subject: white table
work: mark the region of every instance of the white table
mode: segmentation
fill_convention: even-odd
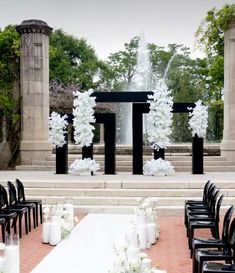
[[[127,214],[123,215],[117,214],[89,214],[74,228],[69,238],[62,241],[35,267],[31,273],[50,273],[54,272],[59,273],[107,273],[112,268],[114,257],[114,253],[113,244],[124,241],[124,237],[127,231],[132,225],[131,221],[135,221],[135,216]]]

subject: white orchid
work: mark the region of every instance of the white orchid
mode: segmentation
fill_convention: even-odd
[[[66,143],[65,136],[67,133],[67,128],[68,122],[66,121],[67,115],[65,115],[61,116],[61,115],[55,112],[52,112],[49,118],[49,142],[53,144],[54,147],[64,147],[62,146]]]
[[[193,111],[189,113],[190,120],[189,118],[189,127],[192,131],[192,134],[193,138],[196,134],[199,138],[204,138],[206,135],[206,133],[208,125],[208,107],[203,105],[201,100],[198,100],[195,104],[196,106],[192,109],[193,108],[188,108],[188,109]]]
[[[143,168],[144,175],[149,175],[153,176],[157,174],[162,174],[166,175],[174,173],[174,168],[170,162],[171,161],[164,160],[160,158],[156,160],[154,159],[152,159],[147,161]]]
[[[96,98],[91,96],[92,92],[94,91],[90,90],[84,93],[77,91],[73,93],[75,97],[74,102],[73,114],[74,116],[73,121],[74,131],[74,135],[75,143],[79,145],[81,147],[87,146],[87,147],[91,145],[94,136],[93,131],[96,128],[91,124],[95,122],[94,113],[94,108],[96,105],[95,100]]]
[[[166,84],[164,80],[159,80],[155,90],[153,90],[153,95],[149,95],[148,97],[150,105],[150,109],[149,113],[147,117],[147,124],[148,140],[152,148],[158,150],[161,148],[165,148],[170,142],[169,136],[170,136],[172,131],[171,127],[172,125],[172,121],[173,113],[172,115],[173,103],[173,99],[170,95],[171,93]]]
[[[69,173],[74,174],[78,174],[82,172],[93,172],[95,175],[95,172],[99,170],[100,168],[99,164],[93,159],[89,158],[84,158],[86,159],[77,159],[70,165],[69,169]]]

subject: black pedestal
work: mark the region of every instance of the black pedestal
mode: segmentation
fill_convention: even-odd
[[[203,174],[203,138],[200,138],[196,135],[192,140],[192,173],[195,174]]]
[[[87,146],[82,147],[82,159],[89,158],[93,159],[93,144],[91,144],[91,145],[87,147]]]
[[[160,158],[164,160],[165,158],[165,149],[163,148],[161,148],[157,151],[158,150],[154,150],[154,159],[156,160]]]
[[[62,146],[64,147],[60,147],[56,148],[56,174],[67,174],[68,172],[68,143],[66,142],[67,143]]]

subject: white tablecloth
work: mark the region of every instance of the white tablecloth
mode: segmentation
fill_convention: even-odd
[[[74,228],[69,238],[62,241],[37,265],[31,273],[50,273],[54,272],[59,273],[107,273],[112,267],[114,256],[113,245],[122,241],[124,241],[124,237],[127,231],[132,225],[131,221],[135,221],[135,215],[105,214],[89,214]]]

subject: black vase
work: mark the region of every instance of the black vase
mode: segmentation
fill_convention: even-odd
[[[192,138],[192,173],[195,174],[203,174],[203,138],[199,138],[196,133],[196,135]]]
[[[165,149],[163,148],[158,149],[160,150],[154,150],[154,159],[156,160],[160,158],[164,160],[165,158]]]
[[[67,174],[68,172],[68,142],[67,142],[62,146],[64,147],[60,147],[56,148],[56,174]]]

